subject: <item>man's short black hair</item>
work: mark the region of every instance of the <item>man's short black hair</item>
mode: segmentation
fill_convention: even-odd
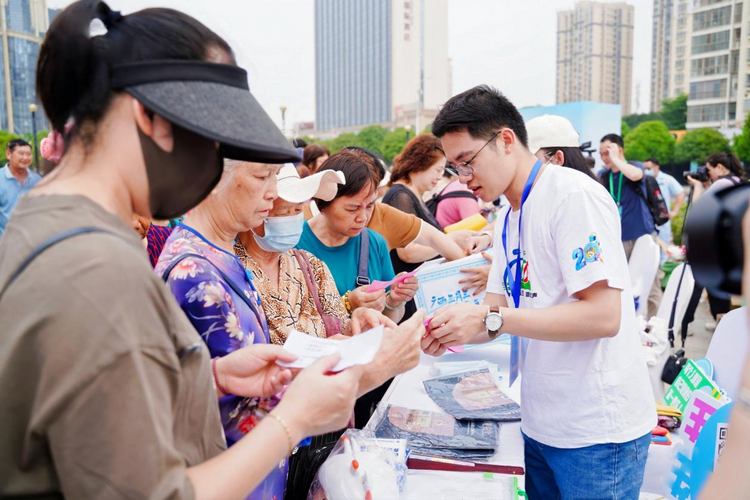
[[[528,137],[524,121],[517,109],[501,92],[488,85],[479,85],[455,96],[448,100],[439,112],[432,125],[432,133],[439,138],[447,133],[465,130],[474,138],[488,140],[503,127],[510,128],[524,147],[528,148]]]
[[[656,165],[661,166],[659,161],[656,158],[652,157],[647,158],[644,163],[646,162],[650,162]]]
[[[9,141],[8,142],[6,148],[8,151],[12,152],[14,151],[16,147],[23,146],[31,147],[29,143],[23,139],[18,138],[20,139],[13,139]]]
[[[606,135],[602,138],[600,142],[608,141],[612,143],[616,144],[620,147],[624,147],[624,143],[623,139],[620,135],[612,133]]]

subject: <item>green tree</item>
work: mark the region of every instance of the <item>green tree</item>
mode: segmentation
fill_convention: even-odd
[[[377,125],[372,125],[361,130],[357,135],[357,145],[364,148],[377,153],[382,156],[383,154],[382,148],[384,139],[388,132],[384,127]]]
[[[392,163],[394,157],[402,151],[407,142],[407,129],[400,127],[387,133],[383,141],[382,152],[384,160],[388,163]],[[409,137],[413,137],[410,133]]]
[[[662,110],[658,113],[660,118],[669,130],[684,130],[686,126],[687,114],[687,102],[688,96],[684,93],[674,98],[669,98],[662,101]]]
[[[675,148],[675,162],[680,163],[686,163],[693,162],[704,163],[707,157],[714,153],[730,151],[729,140],[716,130],[705,128],[700,128],[688,132],[677,144]]]
[[[660,117],[658,113],[646,113],[642,114],[634,114],[623,117],[622,119],[627,125],[631,130],[646,121],[660,120]]]
[[[0,130],[0,164],[5,164],[7,161],[6,153],[7,143],[11,140],[21,138],[19,135],[12,134],[8,131],[4,130]]]
[[[324,145],[330,149],[332,155],[336,153],[345,147],[350,146],[358,146],[360,145],[356,134],[348,132],[339,135],[334,138],[320,142]]]
[[[622,120],[621,121],[621,137],[626,137],[630,131],[631,130],[626,121],[624,119]]]
[[[674,154],[675,146],[675,140],[670,134],[668,129],[662,121],[648,121],[640,124],[625,137],[625,157],[629,160],[645,161],[648,157],[654,157],[658,159],[661,164],[667,164],[671,162]]]
[[[733,150],[740,160],[744,162],[750,162],[750,114],[749,112],[744,123],[741,134],[734,137],[733,142]]]

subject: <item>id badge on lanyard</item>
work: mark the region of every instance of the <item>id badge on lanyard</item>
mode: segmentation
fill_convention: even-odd
[[[511,261],[508,257],[507,248],[507,233],[510,211],[510,209],[506,215],[503,227],[502,238],[503,247],[506,264],[506,273],[508,281],[508,286],[506,291],[513,301],[516,308],[520,308],[520,302],[523,274],[523,262],[521,250],[522,224],[522,212],[523,206],[529,195],[534,182],[542,166],[542,162],[537,160],[528,178],[522,194],[521,204],[519,209],[518,226],[518,239],[515,275],[511,266]],[[520,370],[522,343],[520,337],[512,334],[511,343],[511,348],[509,378],[509,382],[511,387],[516,380]]]

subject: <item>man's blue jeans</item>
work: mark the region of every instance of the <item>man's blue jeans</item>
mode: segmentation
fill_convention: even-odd
[[[554,500],[558,499],[571,500],[637,500],[643,480],[651,437],[650,433],[642,437],[628,442],[601,444],[580,448],[568,449],[556,448],[542,444],[524,435],[526,475],[526,490],[529,500]]]

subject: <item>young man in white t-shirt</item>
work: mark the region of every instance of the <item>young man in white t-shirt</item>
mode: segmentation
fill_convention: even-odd
[[[542,163],[527,149],[527,135],[522,117],[510,101],[491,87],[479,86],[451,98],[439,112],[431,131],[440,138],[449,165],[474,194],[488,202],[504,193],[511,205],[500,213],[495,233],[494,256],[484,305],[452,305],[435,312],[430,333],[421,343],[427,354],[441,355],[446,347],[485,342],[505,332],[520,336],[528,342],[523,368],[521,405],[527,475],[526,484],[529,498],[637,499],[643,477],[652,429],[657,425],[655,406],[637,332],[627,264],[621,241],[619,213],[610,195],[597,182],[576,170]]]

